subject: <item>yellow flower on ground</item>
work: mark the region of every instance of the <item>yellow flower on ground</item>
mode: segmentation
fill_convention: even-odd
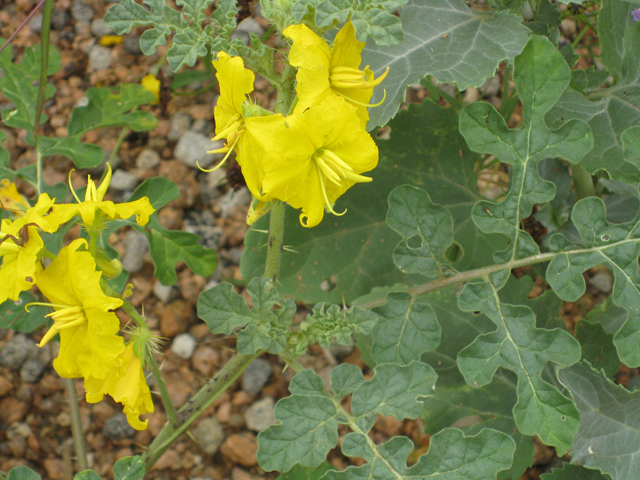
[[[123,37],[116,35],[105,35],[100,38],[99,43],[101,45],[107,47],[122,44],[123,42]]]
[[[17,217],[23,215],[30,207],[27,199],[18,192],[16,184],[6,179],[2,179],[0,182],[1,187],[0,188],[0,208],[7,210]]]
[[[38,345],[42,346],[60,332],[60,346],[58,357],[54,360],[53,365],[58,374],[64,378],[90,377],[103,379],[123,363],[120,357],[125,348],[123,338],[117,335],[120,329],[120,321],[112,311],[122,305],[122,300],[104,295],[100,285],[101,272],[97,271],[95,261],[88,251],[79,250],[88,246],[86,240],[78,239],[62,249],[59,254],[44,271],[35,275],[36,285],[49,302],[41,304],[52,307],[55,311],[47,315],[55,321]]]
[[[50,223],[49,218],[44,216],[52,206],[54,202],[47,194],[42,194],[34,207],[28,209],[24,215],[12,221],[4,218],[0,224],[0,251],[0,258],[2,262],[0,269],[0,304],[8,299],[18,301],[20,292],[30,289],[34,283],[36,274],[41,268],[38,258],[38,254],[45,244],[39,235],[38,228],[50,233],[55,231],[59,225]]]
[[[383,81],[389,69],[376,79],[368,66],[360,70],[362,59],[361,53],[366,43],[356,40],[354,26],[349,20],[338,33],[331,48],[327,44],[324,39],[303,24],[291,25],[284,30],[283,34],[294,41],[289,56],[291,65],[299,67],[296,75],[298,100],[295,111],[303,111],[332,92],[345,98],[358,108],[358,114],[364,127],[369,119],[367,107],[373,93],[373,89]]]
[[[368,182],[372,179],[360,175],[376,167],[378,160],[378,149],[370,135],[361,126],[355,108],[342,98],[332,95],[302,112],[287,117],[279,131],[274,135],[264,135],[258,139],[263,144],[266,155],[264,159],[265,176],[262,185],[265,196],[287,202],[293,207],[302,209],[300,220],[303,226],[312,227],[321,222],[325,210],[337,214],[333,209],[334,202],[355,183]]]
[[[218,52],[217,61],[213,61],[220,87],[220,94],[214,112],[214,116],[216,128],[214,140],[226,139],[225,146],[207,153],[226,153],[225,157],[214,169],[219,168],[227,159],[232,151],[236,151],[237,156],[236,160],[240,166],[248,187],[254,196],[266,200],[261,191],[261,183],[264,176],[262,165],[262,157],[264,153],[261,149],[260,144],[255,142],[254,133],[258,131],[260,135],[271,135],[278,129],[283,119],[282,115],[278,114],[274,115],[252,104],[246,104],[247,96],[253,90],[254,76],[253,72],[245,68],[242,58],[229,56],[226,52]]]
[[[53,210],[49,218],[51,222],[56,222],[59,224],[65,223],[77,214],[81,216],[83,221],[87,225],[92,225],[96,219],[100,220],[105,218],[112,219],[126,219],[136,214],[138,225],[146,225],[150,216],[155,210],[151,205],[147,197],[143,197],[133,202],[119,204],[115,204],[110,201],[102,201],[111,182],[112,170],[109,164],[107,173],[103,181],[99,187],[96,187],[89,175],[85,198],[83,202],[76,196],[75,192],[71,189],[74,196],[79,204],[70,204],[54,205]]]
[[[160,100],[160,90],[161,82],[153,74],[149,74],[141,79],[141,85],[148,91],[154,94],[156,100],[151,104],[158,104]],[[120,36],[115,38],[121,38]]]
[[[124,351],[120,356],[121,366],[114,370],[105,379],[97,379],[92,377],[86,378],[84,384],[87,402],[94,403],[100,402],[105,394],[111,395],[116,401],[125,405],[123,410],[127,417],[128,423],[137,430],[145,430],[148,425],[148,419],[143,422],[138,417],[143,414],[154,412],[154,407],[149,388],[146,382],[141,360],[136,355],[134,351],[134,342],[130,342],[126,347]]]

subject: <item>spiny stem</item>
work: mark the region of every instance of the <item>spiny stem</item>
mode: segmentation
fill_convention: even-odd
[[[454,285],[485,277],[493,273],[508,269],[512,269],[544,262],[552,260],[557,254],[552,252],[540,254],[525,258],[504,263],[462,272],[443,279],[420,285],[407,289],[407,291],[415,298],[423,294],[444,288],[448,286]],[[380,299],[357,305],[361,308],[368,309],[384,304],[386,301],[385,297]]]
[[[74,379],[68,378],[63,379],[68,399],[70,412],[70,418],[72,434],[74,442],[74,447],[77,461],[78,471],[85,471],[88,467],[84,437],[79,409],[79,404],[76,391]]]
[[[167,387],[156,360],[153,352],[147,350],[147,360],[156,383],[170,424],[176,424],[177,414],[176,409],[170,396]],[[148,328],[145,320],[130,303],[125,300],[121,308],[133,319],[140,328]]]
[[[275,283],[279,273],[283,243],[284,228],[285,208],[284,203],[278,200],[274,200],[270,212],[270,223],[268,237],[267,252],[264,277],[268,278]]]

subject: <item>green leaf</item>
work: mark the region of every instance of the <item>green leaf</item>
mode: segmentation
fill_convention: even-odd
[[[361,369],[354,365],[343,363],[331,370],[330,379],[330,383],[333,394],[338,400],[342,400],[346,396],[353,393],[365,381]]]
[[[426,191],[409,185],[403,185],[394,189],[389,196],[389,209],[387,213],[387,225],[401,235],[403,239],[395,249],[393,255],[396,266],[405,273],[418,273],[425,276],[429,280],[444,278],[445,272],[449,267],[445,261],[445,253],[453,241],[454,228],[452,215],[444,207],[434,204]]]
[[[258,433],[258,447],[257,456],[260,466],[267,471],[277,470],[285,473],[297,464],[305,467],[316,468],[325,461],[327,453],[338,444],[337,419],[338,411],[335,403],[324,390],[322,379],[314,372],[307,370],[295,375],[289,388],[293,395],[278,401],[275,407],[275,416],[278,423]]]
[[[146,131],[157,127],[157,119],[149,112],[138,111],[127,113],[133,108],[154,102],[154,95],[139,84],[121,84],[117,90],[110,87],[91,88],[87,90],[85,94],[89,101],[86,106],[74,108],[68,127],[68,137],[41,137],[40,142],[40,151],[43,156],[64,155],[72,159],[79,168],[90,168],[98,165],[104,161],[104,151],[96,145],[81,142],[83,135],[91,130],[106,127],[127,127],[134,131]]]
[[[561,14],[556,5],[550,2],[550,0],[539,0],[537,3],[537,10],[534,14],[534,19],[531,21],[525,21],[524,23],[535,35],[548,35],[551,30],[561,25]]]
[[[140,38],[141,51],[146,55],[152,55],[156,50],[157,46],[165,44],[167,35],[175,33],[173,40],[167,52],[167,60],[171,69],[175,72],[185,65],[193,66],[198,57],[204,57],[207,53],[207,45],[211,40],[211,32],[202,28],[202,24],[206,18],[205,10],[214,0],[177,1],[177,5],[184,7],[181,13],[167,5],[161,0],[144,0],[144,4],[150,6],[149,11],[132,0],[123,0],[110,8],[105,15],[105,24],[111,27],[120,35],[130,32],[133,27],[144,26],[154,27],[145,31]],[[214,22],[219,22],[224,15],[215,14],[211,17]],[[222,7],[228,7],[229,2],[224,2]],[[220,27],[225,28],[226,21]]]
[[[406,437],[395,437],[364,457],[369,463],[359,467],[352,466],[341,472],[329,471],[322,480],[379,479],[398,479],[425,480],[435,478],[442,480],[484,480],[495,478],[498,472],[510,467],[515,447],[513,441],[508,435],[492,430],[484,430],[474,437],[465,437],[459,429],[446,429],[431,437],[429,451],[421,456],[417,464],[409,469],[406,464],[407,457],[413,449],[413,443]],[[351,433],[346,436],[343,442],[343,453],[363,456],[366,452],[367,439],[363,435]]]
[[[594,368],[603,370],[608,377],[612,377],[618,370],[621,363],[617,356],[613,340],[613,335],[605,332],[601,324],[590,323],[581,319],[576,326],[575,332],[575,336],[581,345],[582,353],[582,359],[588,361]]]
[[[459,309],[468,312],[481,311],[498,326],[495,331],[481,335],[470,345],[463,349],[458,356],[458,366],[468,384],[474,386],[482,386],[489,383],[500,366],[512,371],[518,376],[518,401],[513,410],[517,426],[524,434],[531,435],[537,434],[544,443],[555,446],[560,454],[568,450],[579,423],[579,416],[572,402],[561,394],[555,387],[543,379],[541,374],[548,361],[564,366],[572,365],[580,359],[579,343],[567,332],[557,329],[550,330],[537,328],[533,310],[527,306],[502,303],[495,286],[490,281],[466,284],[458,299]]]
[[[237,25],[235,20],[238,10],[236,0],[219,0],[215,9],[211,16],[211,20],[216,24],[217,34],[227,39],[235,29]]]
[[[513,464],[510,469],[500,474],[498,478],[503,480],[519,478],[533,462],[533,445],[531,436],[523,435],[516,426],[512,411],[517,401],[515,374],[499,368],[490,384],[474,387],[467,384],[457,365],[457,356],[462,346],[471,344],[477,336],[493,331],[496,325],[483,315],[459,310],[456,304],[457,287],[450,287],[421,297],[421,301],[427,302],[434,310],[442,326],[442,339],[437,349],[423,355],[422,360],[433,366],[438,378],[434,394],[424,400],[423,418],[425,422],[425,432],[432,435],[447,427],[459,427],[467,435],[475,435],[484,428],[496,429],[512,436],[517,446]],[[539,329],[548,322],[548,318],[559,311],[562,302],[550,290],[533,300],[526,299],[533,286],[533,282],[529,276],[516,281],[512,276],[500,292],[501,298],[516,302],[524,302],[533,309],[536,315],[536,324]]]
[[[21,292],[18,301],[8,300],[0,304],[0,329],[11,329],[18,332],[30,333],[41,327],[45,324],[47,319],[45,317],[48,313],[48,308],[41,306],[30,306],[28,313],[25,309],[25,305],[39,300],[30,292]]]
[[[568,463],[564,463],[561,468],[553,468],[550,473],[545,473],[540,476],[541,480],[610,480],[609,477],[604,475],[598,471],[585,468],[581,466]]]
[[[12,468],[8,473],[7,480],[41,480],[41,476],[31,469],[25,466],[18,466]]]
[[[74,476],[74,480],[101,480],[101,478],[95,471],[91,470],[87,470],[78,473]]]
[[[140,456],[136,456],[132,457],[125,457],[116,461],[113,468],[113,472],[116,480],[142,480],[145,473],[144,464]]]
[[[626,309],[629,315],[627,319],[614,336],[614,343],[621,361],[631,367],[640,366],[640,317],[638,313],[640,306],[640,276],[638,272],[637,263],[640,252],[640,214],[632,222],[620,224],[610,224],[606,219],[604,202],[595,196],[578,201],[572,212],[571,218],[581,236],[583,248],[571,250],[577,246],[558,233],[549,239],[551,248],[558,253],[549,264],[546,274],[547,280],[557,294],[565,301],[576,301],[584,292],[586,287],[582,272],[601,263],[609,264],[615,278],[612,298],[616,305]]]
[[[592,148],[593,142],[591,131],[588,125],[578,120],[570,120],[554,130],[548,129],[543,116],[556,102],[570,81],[570,70],[562,56],[546,38],[534,36],[515,61],[514,81],[523,105],[523,126],[516,130],[509,129],[503,117],[488,102],[476,102],[466,106],[460,114],[460,129],[471,149],[478,152],[491,154],[510,165],[510,190],[506,197],[498,203],[490,201],[479,201],[473,208],[473,220],[482,231],[489,233],[503,233],[511,242],[508,249],[496,255],[496,261],[503,262],[539,254],[538,246],[528,233],[520,229],[521,222],[531,215],[533,204],[547,202],[554,198],[555,184],[541,179],[538,169],[539,161],[549,157],[561,157],[573,163],[577,162]]]
[[[232,333],[236,328],[245,326],[252,321],[249,309],[243,297],[235,292],[233,285],[227,283],[223,283],[201,293],[198,299],[197,310],[198,317],[205,321],[211,332],[215,334],[221,333],[228,335]]]
[[[371,348],[371,356],[378,363],[396,363],[405,366],[415,360],[419,360],[423,353],[434,349],[440,344],[441,330],[433,310],[429,305],[415,301],[409,293],[392,293],[388,295],[386,304],[372,310],[378,317],[378,321],[372,332],[373,342]]]
[[[31,46],[25,50],[20,63],[14,63],[11,44],[0,53],[0,64],[3,74],[0,78],[0,91],[16,107],[3,110],[2,117],[6,126],[25,129],[27,133],[27,141],[33,145],[33,129],[35,118],[35,108],[37,102],[41,60],[41,50],[40,45]],[[61,69],[61,55],[55,47],[50,46],[48,55],[49,59],[47,75],[51,75]],[[45,98],[51,98],[56,90],[52,84],[48,83],[45,90]],[[41,123],[46,122],[47,118],[43,113],[40,118]],[[15,109],[17,113],[10,115]],[[0,39],[0,42],[4,43],[4,39]]]
[[[461,2],[453,0],[432,0],[427,4],[417,0],[411,0],[400,12],[400,18],[405,34],[413,40],[390,47],[379,45],[368,45],[363,52],[363,64],[369,65],[377,77],[390,67],[389,75],[382,84],[387,94],[384,104],[370,110],[369,130],[377,125],[385,125],[396,113],[400,105],[405,99],[406,87],[418,83],[425,75],[432,75],[442,83],[455,82],[461,91],[472,86],[481,86],[488,77],[493,75],[500,61],[507,60],[511,63],[515,56],[519,54],[528,40],[529,30],[521,24],[521,17],[505,11],[497,12],[480,12]],[[370,102],[376,103],[383,99],[383,88],[378,88]]]
[[[278,476],[275,480],[319,480],[326,472],[336,469],[332,465],[325,461],[316,468],[310,468],[297,465],[292,468],[289,472]]]
[[[437,376],[431,367],[421,362],[413,362],[405,366],[394,364],[386,364],[375,366],[373,378],[361,384],[355,391],[352,398],[351,409],[353,415],[364,422],[370,430],[376,414],[384,416],[390,415],[399,420],[407,418],[414,419],[421,415],[422,407],[421,397],[432,395]]]
[[[153,177],[147,179],[137,187],[133,194],[125,202],[133,202],[143,197],[147,197],[153,208],[157,210],[166,205],[166,204],[180,196],[179,188],[173,181],[160,177]]]
[[[549,124],[554,126],[569,119],[580,119],[588,122],[594,132],[594,147],[580,163],[592,174],[599,170],[605,170],[611,178],[619,179],[634,185],[640,181],[640,169],[625,156],[622,135],[628,129],[638,125],[640,119],[640,23],[634,22],[630,14],[634,6],[629,3],[612,0],[606,0],[599,11],[598,20],[598,32],[602,49],[602,61],[618,81],[613,87],[595,90],[585,96],[570,89],[566,91],[555,107],[548,115]]]
[[[471,207],[480,199],[474,167],[480,157],[470,152],[459,132],[456,112],[426,100],[420,105],[411,105],[391,122],[390,140],[377,140],[381,157],[378,167],[369,174],[374,182],[356,185],[336,202],[337,211],[349,210],[343,217],[327,216],[321,224],[311,230],[300,226],[297,212],[290,208],[286,210],[284,244],[291,248],[283,251],[279,290],[286,295],[305,302],[347,303],[379,286],[398,284],[409,285],[419,280],[417,276],[410,277],[397,271],[392,260],[392,253],[400,239],[385,223],[389,193],[397,186],[407,183],[427,190],[432,201],[445,207],[453,215],[455,241],[462,247],[463,257],[452,265],[459,270],[475,268],[492,263],[492,253],[506,244],[503,236],[481,234],[470,218]],[[263,218],[247,233],[241,265],[242,276],[247,279],[262,275],[264,268],[266,235],[255,230],[268,228],[268,218]]]
[[[1,145],[7,138],[5,131],[0,131],[0,177],[13,179],[13,177],[5,175],[5,170],[9,170],[12,174],[14,172],[7,168],[9,164],[10,156],[9,152]]]
[[[583,362],[568,368],[560,370],[558,375],[563,384],[569,389],[580,413],[580,427],[575,437],[571,450],[574,463],[609,474],[614,479],[633,478],[640,469],[640,418],[637,414],[637,408],[640,398],[640,392],[629,393],[623,386],[614,384],[600,372]]]
[[[218,262],[216,250],[203,248],[199,243],[200,237],[191,233],[173,230],[167,230],[161,227],[155,213],[150,219],[146,227],[134,226],[137,230],[142,232],[148,237],[151,257],[155,267],[155,277],[164,285],[174,285],[177,281],[175,267],[178,262],[184,261],[195,274],[206,277],[210,275],[216,269]]]

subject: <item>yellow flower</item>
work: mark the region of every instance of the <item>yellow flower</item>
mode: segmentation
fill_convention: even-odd
[[[107,47],[117,45],[123,43],[123,37],[116,35],[105,35],[100,38],[99,43],[101,45]]]
[[[299,113],[295,113],[284,120],[279,131],[274,135],[264,135],[259,138],[266,153],[264,160],[265,177],[262,184],[263,191],[267,197],[279,199],[288,203],[295,208],[302,208],[300,219],[303,226],[313,227],[322,220],[325,208],[332,213],[337,214],[333,209],[334,202],[349,188],[356,183],[372,181],[359,174],[372,170],[378,163],[378,149],[370,135],[361,126],[355,108],[339,97],[333,95]]]
[[[54,205],[52,213],[48,217],[51,222],[56,222],[59,224],[65,223],[77,214],[81,216],[83,221],[87,225],[92,225],[96,219],[96,212],[99,211],[98,216],[98,222],[105,217],[112,219],[126,219],[136,214],[138,225],[146,225],[150,216],[155,210],[151,205],[147,197],[144,197],[132,202],[120,204],[115,204],[110,201],[103,201],[104,196],[109,186],[112,174],[112,170],[109,164],[107,174],[100,187],[96,187],[89,176],[84,202],[81,202],[73,189],[71,189],[74,196],[79,204],[70,204]]]
[[[154,94],[156,100],[151,104],[158,104],[160,100],[160,90],[161,82],[153,74],[149,74],[141,79],[141,84],[145,89]],[[114,38],[122,38],[117,36]]]
[[[0,268],[0,304],[8,299],[18,301],[20,292],[30,289],[34,283],[36,274],[41,268],[37,256],[44,244],[38,232],[38,228],[50,233],[55,231],[59,225],[49,223],[49,217],[44,217],[54,203],[47,194],[42,194],[35,206],[27,210],[24,215],[15,220],[3,219],[0,225],[0,239],[4,239],[0,245],[0,257],[2,261]]]
[[[15,216],[22,216],[30,207],[30,206],[26,198],[17,191],[17,187],[15,183],[11,182],[7,179],[1,179],[0,184],[0,207],[10,211]]]
[[[373,93],[373,88],[381,83],[387,75],[389,68],[376,80],[368,65],[360,71],[362,59],[361,53],[366,43],[356,40],[354,26],[349,20],[338,33],[331,49],[323,39],[303,24],[289,26],[283,31],[284,35],[292,39],[293,43],[289,56],[291,65],[299,67],[296,75],[298,100],[295,111],[303,111],[332,92],[347,99],[358,108],[358,114],[365,127],[369,118],[367,109],[368,103]]]
[[[36,274],[35,284],[50,303],[41,304],[54,308],[54,312],[48,315],[55,321],[38,345],[44,346],[56,333],[60,333],[60,347],[58,356],[52,365],[62,378],[90,377],[104,378],[121,365],[120,355],[124,350],[124,339],[117,335],[120,329],[119,319],[111,310],[118,308],[124,303],[120,299],[106,296],[100,286],[101,272],[96,271],[96,264],[89,252],[78,249],[87,247],[87,241],[80,238],[61,250],[57,258],[41,273]]]
[[[137,430],[145,430],[148,425],[148,419],[143,422],[138,417],[143,414],[154,412],[154,407],[149,388],[146,382],[141,360],[136,355],[134,351],[134,342],[130,342],[120,356],[122,364],[103,379],[97,379],[93,377],[85,378],[84,384],[87,402],[94,403],[100,402],[105,394],[111,395],[116,401],[124,404],[124,412],[130,425]]]
[[[280,124],[283,118],[280,114],[274,115],[252,104],[244,104],[248,94],[252,91],[255,77],[252,71],[245,68],[241,57],[230,57],[226,52],[219,52],[217,56],[218,60],[213,61],[220,87],[220,94],[214,112],[216,128],[214,140],[226,139],[225,147],[207,152],[209,153],[227,153],[224,158],[212,171],[222,166],[233,150],[238,154],[236,159],[241,168],[248,187],[254,196],[266,200],[261,191],[261,183],[264,176],[262,165],[262,151],[259,143],[255,142],[254,135],[256,131],[263,135],[273,134]]]

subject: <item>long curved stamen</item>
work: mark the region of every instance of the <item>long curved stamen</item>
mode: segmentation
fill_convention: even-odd
[[[341,178],[352,181],[355,183],[364,183],[371,182],[372,178],[353,173],[353,168],[345,162],[333,152],[329,150],[325,150],[321,157],[333,171],[338,173]]]
[[[232,132],[239,131],[243,128],[242,122],[243,124],[242,118],[238,113],[236,116],[229,120],[221,132],[217,134],[211,139],[214,141],[229,137]]]
[[[226,161],[234,150],[238,142],[240,135],[236,135],[233,142],[231,146],[223,148],[229,148],[225,156],[214,168],[208,169],[203,168],[199,165],[199,161],[197,161],[197,165],[200,170],[207,173],[212,172],[216,170],[222,166]],[[218,153],[218,150],[223,150],[221,149],[209,151],[206,153]]]
[[[338,186],[340,186],[340,182],[341,178],[331,167],[327,165],[322,156],[316,159],[316,162],[322,172],[326,175],[329,180]]]
[[[386,96],[386,89],[384,89],[383,92],[383,99],[379,102],[375,104],[368,104],[357,101],[354,99],[335,90],[333,90],[334,93],[348,101],[356,105],[369,108],[370,107],[377,107],[381,105],[385,102]]]
[[[331,213],[337,216],[341,216],[345,214],[347,212],[347,208],[343,213],[338,213],[334,211],[332,206],[328,199],[322,176],[322,171],[321,173],[320,167],[316,161],[316,165],[318,172],[317,172],[319,177],[321,188],[325,202],[325,208]]]
[[[76,200],[78,203],[82,203],[78,196],[77,195],[72,185],[71,178],[71,176],[74,171],[74,169],[72,169],[69,173],[68,179],[68,183],[73,196]]]
[[[339,66],[332,69],[330,78],[332,86],[339,88],[358,88],[362,89],[367,88],[373,88],[381,83],[386,77],[389,71],[389,66],[385,71],[385,72],[376,79],[368,80],[364,71],[349,67]]]
[[[56,308],[54,312],[49,313],[44,317],[49,317],[53,318],[54,322],[53,326],[49,329],[38,345],[40,347],[44,345],[59,332],[62,330],[78,326],[88,321],[83,306],[77,305],[65,305],[53,304],[42,302],[33,302],[26,305],[25,308],[28,313],[28,307],[32,305],[38,305]]]

